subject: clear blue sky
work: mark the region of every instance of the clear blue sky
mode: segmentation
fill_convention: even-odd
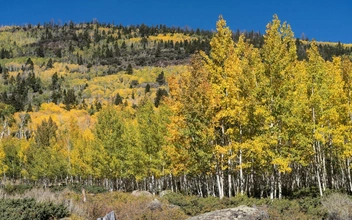
[[[240,1],[234,0],[180,0],[176,1],[166,0],[157,0],[151,1],[141,0],[46,0],[7,0],[1,2],[0,25],[20,25],[28,23],[34,24],[48,22],[53,19],[56,23],[60,20],[63,24],[68,21],[81,22],[91,21],[95,18],[101,22],[120,24],[126,25],[143,23],[149,25],[163,24],[184,27],[198,28],[210,30],[215,29],[215,23],[221,13],[232,30],[251,30],[264,32],[266,24],[272,20],[272,15],[277,14],[281,21],[286,21],[291,25],[296,37],[301,37],[303,32],[309,39],[314,38],[319,41],[340,41],[344,43],[352,43],[352,0],[319,0],[297,0],[293,1],[277,0],[244,0]]]

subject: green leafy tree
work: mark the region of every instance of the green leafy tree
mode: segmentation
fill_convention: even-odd
[[[35,136],[35,140],[38,147],[49,147],[51,142],[57,140],[56,134],[58,127],[51,117],[50,116],[48,120],[44,119],[41,123],[37,128]]]
[[[99,112],[94,132],[97,140],[96,145],[96,149],[99,149],[95,160],[99,161],[98,169],[101,176],[107,178],[111,179],[115,179],[122,176],[126,172],[125,161],[128,154],[128,150],[123,140],[123,136],[125,128],[121,113],[111,106],[107,106],[109,107],[104,108]]]
[[[214,148],[213,144],[214,136],[213,112],[211,94],[212,96],[212,90],[209,73],[202,63],[202,59],[199,55],[195,55],[192,59],[189,71],[182,73],[180,78],[172,77],[169,80],[170,94],[166,99],[166,103],[170,109],[170,122],[167,126],[168,132],[168,146],[166,150],[169,156],[171,165],[170,172],[174,175],[186,175],[188,174],[196,176],[204,175],[208,173],[214,173],[212,168]]]
[[[61,145],[57,136],[57,132],[58,128],[55,122],[54,122],[50,116],[48,120],[44,119],[40,125],[39,124],[35,133],[35,142],[31,142],[29,147],[24,151],[25,157],[27,162],[24,166],[24,173],[30,178],[34,180],[42,179],[46,187],[49,181],[63,175],[67,175],[67,166],[68,166],[66,158]]]
[[[160,114],[154,110],[154,106],[150,99],[146,96],[141,102],[137,110],[137,118],[140,135],[142,147],[147,158],[146,165],[148,176],[152,178],[150,189],[151,191],[155,192],[155,187],[153,179],[162,175],[163,169],[163,160],[162,148],[165,144],[165,140],[166,130],[163,123],[164,122],[160,116]]]

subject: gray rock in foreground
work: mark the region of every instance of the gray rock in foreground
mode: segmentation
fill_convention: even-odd
[[[189,218],[186,220],[238,220],[257,220],[261,219],[262,215],[261,210],[260,212],[257,208],[253,208],[246,206],[243,205],[235,208],[224,209],[211,212]]]
[[[107,214],[103,217],[101,218],[96,219],[98,220],[116,220],[115,217],[114,211],[111,211],[111,212]]]
[[[155,199],[148,204],[148,208],[153,211],[154,210],[162,210],[162,204],[159,200]]]
[[[152,194],[151,193],[147,191],[142,191],[136,190],[132,192],[131,195],[138,197],[140,196],[151,197],[152,197]]]

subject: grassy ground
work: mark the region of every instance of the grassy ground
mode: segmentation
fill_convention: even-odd
[[[338,193],[329,193],[325,198],[320,198],[308,193],[299,194],[295,197],[288,199],[276,200],[249,198],[245,196],[238,196],[231,198],[225,198],[221,200],[215,197],[201,198],[194,196],[186,196],[179,194],[169,192],[164,197],[154,196],[135,196],[130,193],[120,192],[106,192],[103,188],[93,187],[86,189],[87,201],[83,202],[81,190],[81,186],[77,186],[64,188],[57,187],[48,189],[38,188],[32,188],[21,186],[8,186],[2,188],[0,194],[1,202],[12,199],[34,198],[39,203],[44,204],[51,203],[65,206],[70,215],[67,219],[77,220],[84,219],[96,219],[103,216],[111,211],[114,211],[117,219],[184,219],[207,212],[227,208],[236,207],[240,205],[246,205],[251,207],[255,207],[262,211],[264,219],[347,219],[352,217],[352,201],[350,197],[346,195]],[[151,208],[152,201],[156,199],[162,203],[156,208]]]

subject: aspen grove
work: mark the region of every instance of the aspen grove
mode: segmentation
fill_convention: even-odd
[[[319,45],[313,40],[309,45],[306,59],[298,59],[296,40],[289,24],[282,23],[275,14],[273,20],[267,25],[263,45],[256,48],[242,34],[236,43],[233,39],[233,33],[226,25],[226,21],[220,16],[210,43],[210,52],[196,51],[192,56],[186,68],[181,68],[164,78],[164,72],[159,77],[160,84],[166,83],[165,90],[160,90],[160,99],[156,105],[149,90],[142,94],[137,103],[129,104],[120,98],[124,91],[120,89],[115,103],[108,100],[98,102],[90,109],[76,103],[74,90],[68,90],[62,105],[52,100],[41,104],[36,111],[18,111],[11,105],[0,102],[0,171],[3,181],[16,181],[26,184],[41,184],[45,186],[78,183],[103,186],[111,190],[131,191],[136,189],[147,190],[155,194],[165,190],[200,196],[232,197],[243,194],[254,197],[282,198],[295,191],[305,188],[317,189],[321,197],[327,189],[341,189],[352,193],[351,161],[352,156],[352,61],[348,55],[336,56],[326,61],[319,52]],[[55,75],[52,82],[53,94],[60,91],[61,78]],[[94,92],[95,83],[90,84],[88,88]],[[134,89],[131,95],[134,99],[138,89]],[[129,75],[136,74],[131,65]],[[98,98],[100,93],[95,90]]]

